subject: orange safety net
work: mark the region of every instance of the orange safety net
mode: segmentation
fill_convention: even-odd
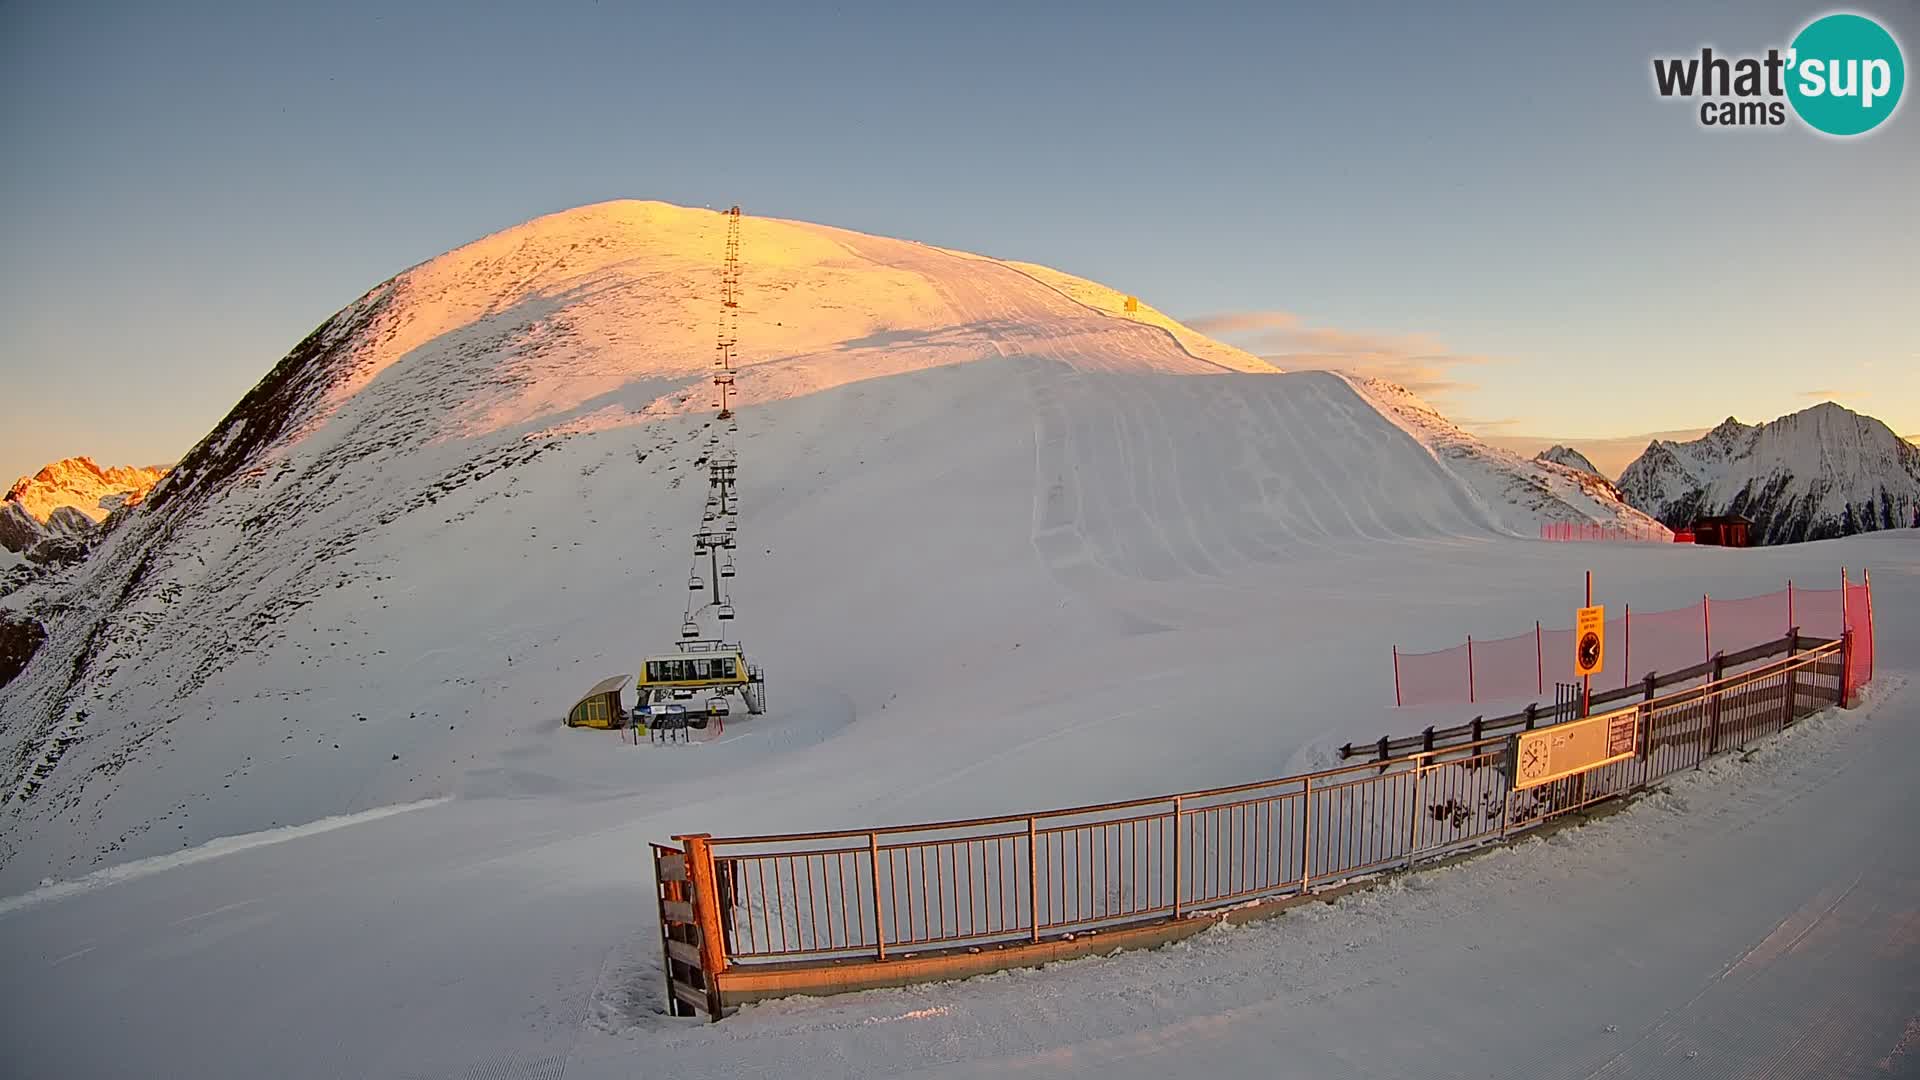
[[[1853,643],[1847,667],[1847,699],[1851,700],[1859,688],[1871,681],[1874,671],[1874,637],[1870,586],[1864,582],[1857,585],[1850,582],[1845,585],[1845,614],[1847,629],[1852,635]]]

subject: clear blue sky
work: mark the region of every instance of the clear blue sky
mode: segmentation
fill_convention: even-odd
[[[1351,4],[1235,11],[1088,2],[1031,14],[1020,5],[838,4],[810,14],[749,6],[558,2],[509,12],[506,5],[126,5],[0,2],[0,477],[82,451],[106,462],[170,461],[204,433],[300,336],[369,287],[408,265],[540,213],[617,196],[725,205],[1050,264],[1137,293],[1178,316],[1285,311],[1298,320],[1282,350],[1328,344],[1430,371],[1446,410],[1489,431],[1587,437],[1770,418],[1827,394],[1920,433],[1919,113],[1911,100],[1874,136],[1841,143],[1798,130],[1704,131],[1689,105],[1653,96],[1650,57],[1781,45],[1821,7],[1760,1],[1704,4]],[[1882,19],[1915,57],[1920,15],[1911,2],[1856,9]]]

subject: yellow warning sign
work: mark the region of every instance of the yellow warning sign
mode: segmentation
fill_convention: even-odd
[[[1591,606],[1578,609],[1574,637],[1575,646],[1574,673],[1578,676],[1588,676],[1601,673],[1604,661],[1604,645],[1605,621],[1604,606]]]
[[[1634,756],[1638,749],[1639,709],[1631,707],[1518,734],[1514,787],[1518,789],[1531,788]]]

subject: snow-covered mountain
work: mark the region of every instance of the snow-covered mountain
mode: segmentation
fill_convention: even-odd
[[[165,466],[144,467],[122,466],[103,469],[86,455],[52,462],[33,475],[21,477],[7,492],[5,500],[16,504],[35,519],[45,524],[58,508],[70,508],[97,524],[119,507],[138,504],[167,471]]]
[[[30,476],[21,477],[0,501],[0,547],[38,564],[66,562],[78,557],[99,533],[106,519],[115,511],[137,505],[166,472],[166,467],[117,467],[102,469],[90,458],[83,456],[56,461]]]
[[[468,795],[592,787],[597,770],[646,768],[555,731],[555,720],[589,684],[677,641],[688,576],[688,536],[702,502],[724,215],[655,203],[617,201],[538,218],[433,259],[375,287],[302,340],[78,565],[0,598],[15,650],[33,654],[0,691],[0,750],[8,766],[0,831],[0,886],[223,835],[447,792]],[[1062,678],[1105,688],[1148,676],[1137,644],[1182,621],[1193,596],[1206,595],[1205,635],[1266,625],[1275,607],[1245,576],[1307,557],[1346,558],[1359,546],[1536,536],[1541,520],[1644,521],[1575,471],[1487,448],[1395,385],[1320,372],[1282,373],[1100,285],[1046,269],[798,222],[747,217],[743,223],[737,393],[742,538],[732,631],[774,662],[782,720],[740,754],[816,737],[886,708],[888,720],[967,706],[942,672],[982,671],[1006,711],[1059,694]],[[1214,689],[1225,711],[1269,708],[1259,681]]]
[[[1572,468],[1598,476],[1602,475],[1592,462],[1577,450],[1567,446],[1557,444],[1535,455],[1535,460],[1547,462]]]
[[[1402,387],[1376,378],[1355,378],[1354,385],[1384,415],[1424,445],[1455,476],[1508,531],[1526,536],[1542,522],[1595,522],[1635,530],[1658,526],[1650,517],[1621,500],[1615,486],[1588,467],[1584,470],[1540,457],[1530,460],[1513,452],[1488,445],[1445,418],[1436,409]]]
[[[1619,487],[1627,501],[1676,528],[1703,514],[1742,514],[1756,521],[1757,543],[1788,543],[1912,525],[1920,508],[1920,448],[1898,437],[1882,422],[1829,402],[1759,425],[1746,425],[1731,417],[1698,440],[1687,442],[1656,441],[1622,474]]]

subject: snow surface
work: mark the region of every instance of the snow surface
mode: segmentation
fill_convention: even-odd
[[[1291,638],[1266,642],[1267,708],[1221,715],[1183,709],[1177,726],[1144,690],[1198,685],[1163,671],[1132,688],[1146,718],[1079,708],[1065,686],[1052,709],[952,711],[950,727],[891,726],[897,706],[788,753],[729,759],[725,744],[656,753],[586,732],[552,733],[549,753],[522,757],[550,783],[509,798],[471,796],[0,912],[9,1008],[0,1014],[0,1038],[18,1075],[651,1077],[981,1075],[1639,1075],[1678,1063],[1697,1076],[1747,1075],[1778,1054],[1792,1075],[1914,1071],[1910,1019],[1920,1003],[1916,821],[1920,692],[1910,685],[1920,638],[1920,535],[1909,532],[1746,552],[1667,546],[1425,541],[1318,554],[1289,579],[1255,578],[1247,590],[1288,611]],[[1178,946],[945,985],[752,1007],[716,1027],[658,1016],[658,958],[643,844],[688,829],[790,828],[1017,807],[1268,775],[1337,735],[1342,696],[1313,673],[1397,625],[1450,626],[1464,604],[1494,620],[1546,599],[1573,602],[1585,556],[1611,599],[1706,584],[1728,594],[1839,563],[1873,567],[1882,676],[1865,710],[1825,715],[1738,765],[1725,760],[1618,818],[1262,924],[1212,932]],[[623,785],[562,782],[572,745],[627,773]],[[1351,636],[1321,618],[1337,599],[1354,625]],[[706,782],[722,763],[731,766],[725,789]],[[1244,666],[1226,633],[1210,640]],[[1180,649],[1189,666],[1208,650]]]

